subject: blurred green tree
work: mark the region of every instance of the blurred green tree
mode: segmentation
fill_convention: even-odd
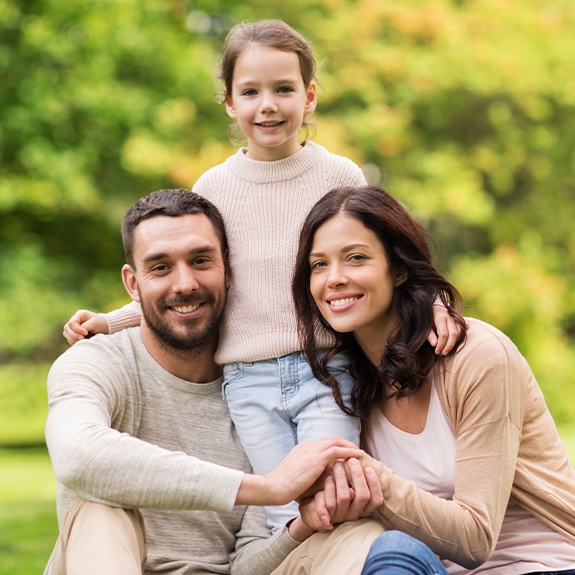
[[[71,1],[35,0],[18,3],[0,0],[0,171],[0,354],[6,358],[51,356],[64,345],[59,335],[63,321],[77,308],[108,309],[126,301],[117,273],[122,262],[118,226],[122,211],[136,198],[158,187],[191,187],[198,176],[234,151],[226,140],[227,115],[215,100],[214,72],[221,44],[229,27],[242,19],[283,18],[311,40],[321,66],[316,141],[361,163],[370,181],[383,184],[425,222],[438,247],[442,265],[464,296],[468,314],[490,321],[511,336],[532,365],[559,420],[575,419],[575,226],[575,3],[564,0],[545,5],[537,0],[360,0],[252,1],[248,4],[229,0],[169,0],[159,3],[124,0]]]

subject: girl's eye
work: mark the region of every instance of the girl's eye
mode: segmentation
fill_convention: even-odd
[[[256,90],[252,89],[247,89],[242,92],[242,95],[247,96],[252,96],[256,94],[257,93]]]
[[[278,90],[279,93],[289,93],[293,91],[294,90],[290,87],[286,86],[282,87],[281,86]]]

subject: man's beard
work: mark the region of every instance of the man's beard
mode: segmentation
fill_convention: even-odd
[[[180,330],[176,329],[158,313],[157,308],[147,304],[140,293],[142,315],[147,325],[154,334],[157,340],[167,350],[199,351],[212,343],[217,336],[220,319],[223,312],[223,303],[225,299],[225,290],[219,299],[219,305],[213,308],[213,304],[217,301],[213,294],[207,292],[201,294],[201,301],[211,308],[208,317],[203,314],[203,318],[180,322]],[[157,307],[162,308],[191,305],[197,303],[198,297],[190,298],[181,297],[173,300],[167,304],[165,300],[159,301]],[[199,321],[202,325],[197,325]]]

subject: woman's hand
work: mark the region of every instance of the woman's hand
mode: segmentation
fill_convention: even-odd
[[[358,459],[350,459],[345,462],[339,461],[335,462],[333,466],[333,473],[325,478],[324,489],[300,502],[300,512],[303,522],[312,529],[319,531],[327,531],[333,529],[334,525],[346,521],[353,520],[370,515],[384,503],[380,481],[374,470],[369,467],[363,469]]]

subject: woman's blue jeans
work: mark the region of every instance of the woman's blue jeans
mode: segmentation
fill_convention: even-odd
[[[373,543],[363,568],[362,575],[372,575],[385,573],[387,575],[449,575],[440,560],[425,544],[405,533],[393,530],[384,532]]]
[[[441,562],[429,547],[418,540],[400,531],[393,530],[382,533],[373,543],[367,557],[361,575],[373,575],[385,573],[385,575],[448,575]],[[525,575],[575,575],[575,570],[530,573]]]

